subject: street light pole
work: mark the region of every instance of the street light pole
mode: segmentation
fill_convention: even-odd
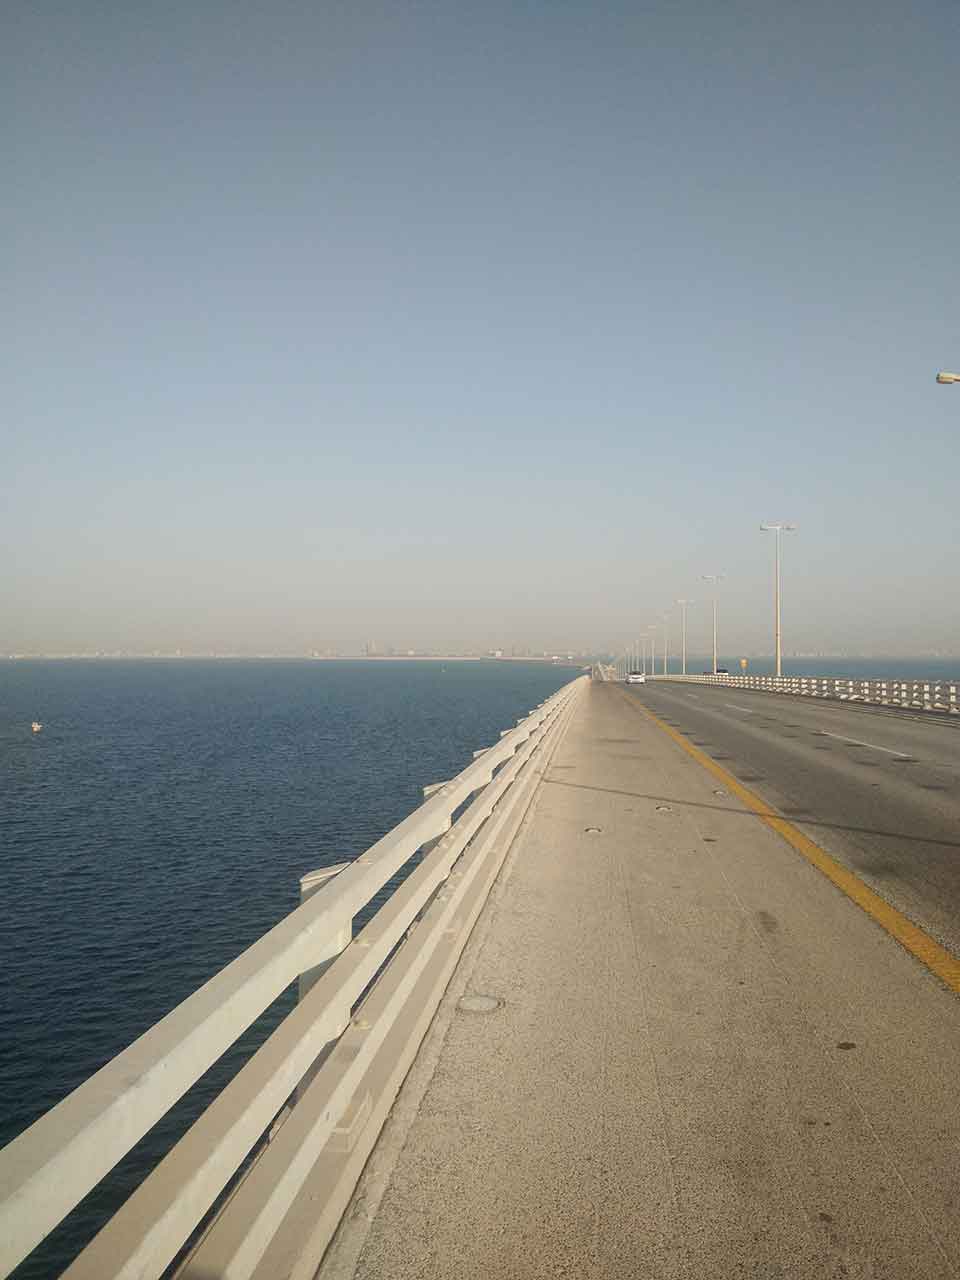
[[[668,631],[669,613],[663,615],[664,642],[663,649],[663,673],[665,677],[668,673]]]
[[[717,655],[717,623],[718,601],[718,585],[725,575],[721,574],[705,575],[701,575],[704,580],[711,583],[713,588],[713,675],[717,675],[717,668],[718,664]]]
[[[681,612],[681,638],[682,672],[683,676],[687,674],[686,659],[686,608],[695,601],[685,599],[681,599],[676,602],[680,606]]]
[[[647,628],[649,634],[651,654],[651,676],[655,676],[656,672],[655,659],[655,650],[656,630],[655,625]]]
[[[776,660],[776,676],[781,678],[782,672],[781,615],[781,536],[784,531],[795,531],[796,525],[783,523],[777,524],[765,523],[760,526],[762,531],[776,531],[775,612],[775,638]]]

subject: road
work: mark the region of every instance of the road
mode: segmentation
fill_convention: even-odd
[[[639,698],[659,708],[723,754],[724,724],[741,698],[649,685],[626,694],[620,684],[592,683],[548,764],[538,791],[319,1273],[323,1280],[445,1280],[449,1277],[701,1280],[706,1277],[800,1280],[955,1280],[960,1274],[960,1101],[954,1066],[960,1054],[960,1007],[955,993],[923,966],[638,708]],[[763,731],[752,752],[790,755],[764,743],[801,719],[787,699],[741,700],[748,711],[784,718]],[[874,717],[804,710],[834,731],[882,744],[874,735],[845,733],[848,723],[874,725]],[[950,729],[910,725],[922,742],[959,741]]]
[[[955,954],[960,955],[960,724],[930,714],[862,707],[729,688],[655,681],[623,689],[681,732],[887,900]]]

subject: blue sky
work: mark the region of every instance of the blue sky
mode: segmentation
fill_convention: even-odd
[[[960,366],[956,3],[722,3],[205,3],[35,3],[11,5],[0,60],[10,193],[0,213],[10,305],[5,309],[0,650],[300,650],[386,645],[618,646],[682,595],[705,601],[701,573],[723,571],[723,632],[731,650],[770,651],[772,544],[759,522],[787,518],[800,526],[786,546],[784,624],[787,649],[960,652],[957,473],[960,389],[934,385],[936,369]],[[709,629],[707,608],[690,610],[691,645]]]

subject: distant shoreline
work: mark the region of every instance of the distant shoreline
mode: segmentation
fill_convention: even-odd
[[[445,663],[531,664],[577,668],[587,667],[599,662],[617,662],[616,655],[594,655],[558,656],[470,654],[326,654],[254,653],[24,653],[0,653],[0,663],[66,661],[89,662],[169,662],[189,661],[221,662],[412,663],[420,662]],[[784,655],[785,675],[794,675],[801,669],[828,664],[846,667],[852,664],[888,664],[892,667],[901,664],[960,664],[960,655],[818,654],[818,655]],[[748,674],[765,674],[756,667],[773,662],[773,655],[749,655]],[[709,663],[709,655],[688,655],[688,669],[696,675],[698,666]],[[676,674],[677,656],[670,654],[671,674]],[[733,664],[736,658],[723,658],[724,663]]]
[[[400,654],[392,655],[346,655],[277,654],[64,654],[23,653],[0,655],[0,661],[14,662],[21,661],[130,661],[281,661],[304,662],[470,662],[507,663],[535,663],[540,665],[580,667],[589,665],[595,660],[587,657],[558,657],[471,655]]]

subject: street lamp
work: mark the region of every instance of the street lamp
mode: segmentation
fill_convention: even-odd
[[[681,610],[681,640],[682,662],[682,674],[687,675],[686,660],[686,610],[689,605],[695,603],[693,600],[681,599],[676,601]]]
[[[761,531],[776,531],[776,566],[775,589],[775,636],[776,658],[776,675],[778,679],[782,674],[781,649],[781,536],[784,531],[795,531],[796,525],[783,523],[779,524],[767,523],[760,525]]]
[[[649,635],[651,656],[651,677],[656,675],[655,661],[656,625],[651,625],[646,628]]]
[[[662,616],[663,630],[663,675],[666,676],[668,672],[668,635],[669,613],[665,612]]]
[[[718,585],[725,575],[721,574],[706,575],[700,575],[704,581],[710,582],[713,586],[713,674],[716,675],[718,663],[717,658],[717,621],[718,599]]]
[[[937,374],[936,379],[937,383],[942,384],[960,383],[960,374],[942,371]]]

